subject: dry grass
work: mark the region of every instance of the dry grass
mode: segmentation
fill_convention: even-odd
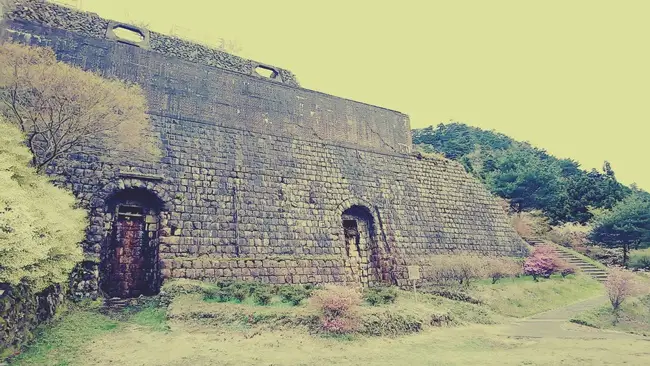
[[[330,337],[316,332],[309,325],[318,315],[314,308],[307,305],[292,306],[276,302],[268,306],[260,306],[253,303],[217,302],[204,301],[202,292],[191,292],[191,288],[199,289],[204,285],[187,282],[184,286],[188,293],[180,293],[171,304],[168,313],[172,319],[166,320],[156,308],[115,320],[93,311],[74,312],[57,324],[47,329],[36,344],[15,364],[20,365],[305,365],[542,365],[611,364],[626,361],[630,364],[639,364],[648,354],[643,351],[641,342],[633,340],[577,340],[547,339],[519,340],[508,337],[509,320],[492,312],[492,308],[505,314],[520,316],[533,311],[540,311],[592,296],[594,291],[599,291],[588,278],[577,277],[568,279],[555,278],[537,283],[528,278],[508,280],[492,285],[490,280],[478,286],[487,301],[488,306],[465,303],[425,294],[399,291],[395,302],[378,306],[362,305],[359,311],[366,327],[375,327],[365,333],[384,336],[355,335]],[[414,328],[418,328],[416,333],[406,334]],[[432,324],[435,318],[441,322]],[[524,312],[521,307],[531,308]]]
[[[502,329],[498,327],[477,326],[453,329],[434,329],[419,334],[397,338],[362,338],[352,341],[329,338],[316,338],[300,331],[268,333],[186,325],[173,323],[171,333],[155,333],[145,328],[127,327],[120,329],[119,333],[106,334],[96,338],[79,352],[69,365],[330,365],[556,365],[580,365],[643,364],[649,355],[646,342],[631,340],[584,340],[542,339],[518,340],[499,335]]]
[[[541,211],[536,210],[528,212],[523,212],[511,215],[511,225],[521,237],[535,237],[543,235],[550,230],[550,225],[548,224],[548,220]]]

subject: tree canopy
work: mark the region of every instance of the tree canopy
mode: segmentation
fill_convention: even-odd
[[[551,223],[558,224],[569,222],[586,223],[593,218],[593,209],[611,209],[614,205],[632,192],[632,190],[618,182],[610,163],[604,161],[602,173],[596,170],[586,171],[580,168],[579,162],[569,159],[559,159],[538,148],[533,147],[529,143],[517,141],[505,135],[492,131],[486,131],[459,123],[451,123],[413,130],[413,142],[422,150],[442,153],[445,157],[459,161],[467,171],[485,183],[492,193],[510,201],[513,209],[519,211],[523,210],[538,209],[551,219]]]
[[[26,46],[13,43],[4,43],[0,49],[0,112],[8,122],[18,126],[26,138],[26,143],[33,155],[32,164],[41,172],[52,160],[77,151],[83,147],[94,147],[113,152],[114,156],[148,160],[159,158],[160,152],[153,138],[150,122],[147,116],[147,105],[145,96],[140,86],[113,79],[109,79],[56,60],[54,52],[48,48]]]
[[[86,217],[85,210],[75,208],[76,202],[73,195],[62,189],[55,187],[45,176],[37,174],[34,168],[30,167],[31,154],[23,144],[24,138],[18,128],[0,120],[0,188],[0,253],[0,283],[14,285],[25,284],[37,292],[52,284],[66,282],[69,273],[77,262],[82,259],[82,250],[79,244],[85,237]]]
[[[545,164],[537,157],[522,149],[514,149],[510,153],[499,156],[494,163],[494,168],[486,172],[484,177],[487,184],[494,193],[509,200],[514,209],[518,212],[533,209],[549,209],[561,205],[561,201],[566,199],[565,188],[562,182],[556,178],[562,173],[559,167]]]
[[[611,210],[605,211],[595,217],[595,225],[589,237],[592,241],[603,244],[610,247],[618,247],[623,248],[624,254],[624,262],[627,262],[627,253],[632,246],[637,247],[644,243],[650,243],[650,199],[647,195],[635,193],[618,202]]]

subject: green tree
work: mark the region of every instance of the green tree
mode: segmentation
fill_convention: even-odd
[[[632,191],[618,182],[611,166],[608,162],[603,163],[603,173],[594,169],[589,172],[581,169],[579,163],[570,159],[558,159],[542,149],[536,148],[529,143],[516,141],[502,134],[473,127],[458,123],[450,123],[413,131],[413,142],[423,148],[441,153],[446,157],[460,162],[468,172],[482,180],[491,189],[492,193],[505,198],[517,198],[513,202],[514,207],[521,203],[525,206],[541,209],[554,223],[573,222],[585,224],[593,217],[589,209],[599,208],[609,209]],[[538,197],[525,197],[537,184],[549,181],[553,186],[539,190],[534,194]],[[521,154],[526,155],[526,164],[509,165],[503,160],[522,160]],[[544,190],[555,192],[554,196],[544,194]],[[528,161],[533,162],[532,166],[524,168]],[[557,176],[555,180],[545,171]],[[531,175],[532,170],[538,172]]]
[[[647,195],[633,194],[627,197],[618,203],[610,210],[604,212],[596,216],[594,220],[595,226],[589,236],[590,240],[603,244],[609,247],[618,247],[623,248],[624,257],[623,258],[624,263],[627,263],[629,248],[637,247],[642,243],[650,241],[650,200]]]
[[[509,200],[513,209],[517,212],[533,209],[540,209],[546,211],[553,210],[558,211],[557,207],[561,207],[562,200],[565,199],[564,188],[559,178],[561,174],[560,167],[544,164],[540,158],[526,149],[519,148],[510,150],[500,156],[495,163],[496,169],[486,174],[486,181],[491,190],[498,195]]]
[[[16,285],[21,284],[27,285],[31,290],[37,292],[52,284],[65,282],[74,265],[82,259],[82,250],[79,244],[84,239],[86,223],[86,214],[84,210],[75,208],[76,202],[74,196],[62,189],[56,187],[44,176],[38,174],[30,165],[32,157],[29,151],[23,144],[24,137],[17,127],[4,122],[0,119],[0,195],[0,284]]]

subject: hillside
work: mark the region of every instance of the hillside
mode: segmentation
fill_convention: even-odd
[[[503,134],[493,131],[487,131],[460,123],[452,123],[412,130],[413,142],[416,148],[424,152],[435,152],[462,163],[467,171],[485,183],[492,193],[509,200],[513,210],[518,212],[534,209],[542,210],[554,224],[569,222],[586,223],[592,218],[594,209],[608,209],[635,190],[618,182],[610,164],[605,160],[602,172],[595,169],[588,171],[581,168],[579,163],[571,159],[560,159],[548,154],[545,150],[532,146],[526,142],[517,141]]]

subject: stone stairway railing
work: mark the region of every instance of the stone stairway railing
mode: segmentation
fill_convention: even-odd
[[[604,282],[607,278],[607,271],[604,269],[589,262],[575,254],[570,250],[554,243],[540,238],[534,237],[532,238],[524,238],[524,240],[533,246],[541,244],[547,244],[554,248],[559,258],[564,260],[581,272],[588,275],[601,282]]]

